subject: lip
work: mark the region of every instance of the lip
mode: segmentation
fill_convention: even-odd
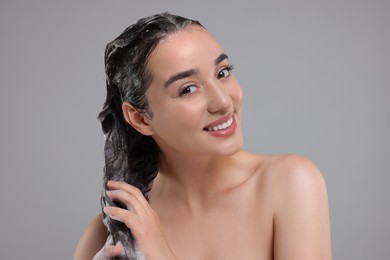
[[[234,113],[232,112],[222,117],[210,124],[203,128],[205,130],[207,130],[209,128],[213,128],[213,127],[221,124],[228,121],[229,119],[233,117]],[[234,118],[233,119],[234,121]]]
[[[234,113],[231,113],[227,115],[222,117],[211,124],[204,128],[204,131],[208,134],[214,137],[229,137],[235,134],[237,127],[237,123],[235,118]],[[232,123],[228,128],[215,131],[209,131],[206,129],[216,126],[225,122],[230,119],[231,118],[233,119]]]

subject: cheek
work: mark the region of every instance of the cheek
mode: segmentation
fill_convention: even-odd
[[[235,80],[235,84],[233,85],[231,95],[234,106],[238,109],[241,107],[243,95],[241,88],[237,80]]]
[[[171,135],[175,135],[179,131],[184,132],[182,131],[188,132],[202,128],[202,118],[203,114],[201,110],[196,106],[190,103],[185,104],[175,103],[155,111],[152,121],[152,125],[155,131],[166,134]]]

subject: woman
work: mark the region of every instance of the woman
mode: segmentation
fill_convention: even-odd
[[[75,259],[90,259],[99,251],[94,259],[108,259],[125,255],[130,259],[235,259],[331,259],[329,217],[326,187],[320,172],[313,163],[306,159],[295,155],[273,156],[251,154],[242,150],[242,135],[240,126],[242,93],[234,74],[228,56],[212,35],[196,21],[164,13],[142,19],[128,28],[116,39],[107,45],[105,58],[107,81],[107,97],[102,111],[99,115],[106,138],[105,150],[106,162],[102,202],[104,223],[111,234],[104,247],[103,243],[107,238],[101,215],[97,217],[85,231],[76,250]]]

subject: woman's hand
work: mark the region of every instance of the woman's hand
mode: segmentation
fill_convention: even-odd
[[[125,253],[123,248],[121,244],[119,243],[116,245],[113,244],[113,241],[111,236],[109,236],[103,248],[94,256],[93,260],[108,260],[113,258],[114,257],[119,257],[124,255]]]
[[[110,181],[107,184],[107,194],[110,199],[121,202],[126,205],[127,209],[123,209],[118,207],[105,207],[104,212],[112,218],[122,222],[130,229],[139,247],[143,253],[146,259],[177,259],[174,255],[163,232],[157,214],[152,209],[140,190],[137,188],[124,182]]]

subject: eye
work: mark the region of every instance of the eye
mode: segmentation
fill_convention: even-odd
[[[221,69],[218,73],[217,77],[218,79],[225,78],[229,76],[230,76],[230,72],[233,68],[233,66],[232,65],[228,65],[228,66]]]
[[[188,85],[190,86],[186,86],[181,89],[179,94],[180,96],[189,94],[193,93],[196,89],[196,86],[194,85]]]

